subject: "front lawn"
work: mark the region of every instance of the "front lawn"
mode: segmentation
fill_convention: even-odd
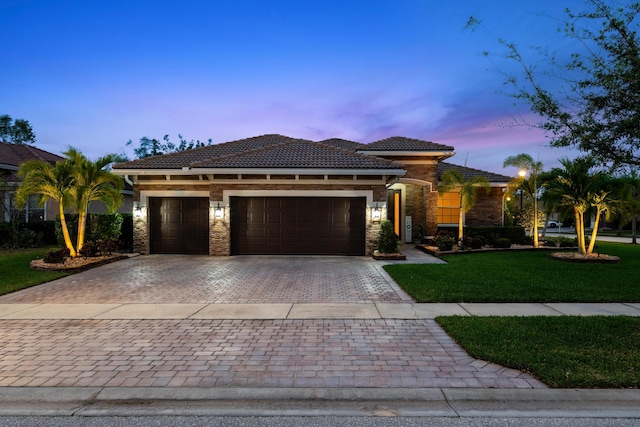
[[[0,251],[0,295],[2,295],[56,279],[68,275],[64,272],[40,271],[30,269],[29,265],[31,260],[42,258],[51,248],[37,248],[39,249],[17,250],[8,250]]]
[[[473,357],[530,373],[551,387],[564,388],[640,388],[640,318],[618,316],[606,317],[439,317],[437,322]]]
[[[399,264],[383,266],[386,270],[402,288],[418,302],[640,302],[640,283],[637,279],[640,271],[640,245],[635,245],[603,242],[597,244],[597,252],[619,256],[623,262],[619,264],[580,264],[548,259],[548,252],[489,252],[442,256],[448,264]]]

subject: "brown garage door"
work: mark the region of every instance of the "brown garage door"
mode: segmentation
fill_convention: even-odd
[[[208,217],[209,205],[208,198],[149,198],[150,230],[150,252],[158,254],[209,254],[209,221]]]
[[[365,198],[291,197],[232,197],[230,201],[231,213],[231,254],[242,254],[357,255],[365,255]]]

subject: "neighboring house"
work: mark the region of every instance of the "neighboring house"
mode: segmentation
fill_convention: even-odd
[[[21,164],[26,161],[31,160],[42,160],[54,165],[57,161],[63,160],[63,157],[48,152],[26,144],[10,144],[0,142],[0,218],[4,221],[8,221],[11,219],[19,219],[29,222],[35,222],[55,219],[58,212],[58,206],[56,201],[47,201],[44,206],[38,206],[36,196],[30,197],[24,209],[17,209],[13,201],[13,197],[16,190],[20,184],[20,180],[17,173]]]
[[[58,214],[58,202],[49,199],[44,206],[38,206],[38,196],[30,197],[24,209],[17,209],[13,200],[14,193],[20,184],[20,179],[17,174],[20,166],[23,162],[30,160],[41,160],[53,164],[65,158],[27,144],[9,144],[0,142],[0,220],[5,221],[16,219],[32,222],[54,220]],[[123,194],[123,203],[117,212],[124,213],[132,213],[132,186],[125,183]],[[106,213],[106,206],[101,202],[91,202],[89,213]]]
[[[371,254],[376,246],[381,218],[390,218],[403,241],[412,241],[420,227],[427,236],[436,234],[439,225],[450,225],[449,216],[442,216],[441,224],[437,190],[439,174],[450,165],[442,161],[454,155],[453,147],[405,137],[394,137],[367,144],[338,139],[330,139],[318,142],[277,135],[265,135],[246,139],[116,164],[113,171],[134,186],[134,250],[143,253],[172,253],[225,255],[248,254],[295,254],[360,255]],[[483,173],[492,183],[491,195],[479,195],[478,207],[467,215],[467,223],[500,225],[502,221],[502,193],[510,178],[466,168],[464,173]],[[443,206],[450,216],[456,206]]]

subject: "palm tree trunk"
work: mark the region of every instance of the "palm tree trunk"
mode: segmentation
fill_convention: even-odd
[[[537,202],[536,193],[532,194],[533,198],[533,210],[534,208],[533,217],[533,245],[536,249],[539,245],[538,232],[538,221]]]
[[[77,246],[77,250],[79,254],[84,244],[86,225],[86,217],[87,215],[86,210],[82,209],[79,213],[78,220],[78,225]]]
[[[598,208],[596,215],[591,236],[591,239],[586,253],[589,254],[587,255],[592,254],[595,245],[599,224],[600,219],[601,213],[600,215],[600,211]]]
[[[584,228],[583,213],[578,209],[574,207],[575,222],[575,226],[578,245],[580,255],[581,254],[586,254],[585,242],[584,235]]]
[[[59,211],[61,226],[66,247],[69,249],[71,257],[76,257],[77,253],[71,241],[64,213],[64,208],[61,200],[59,203]]]

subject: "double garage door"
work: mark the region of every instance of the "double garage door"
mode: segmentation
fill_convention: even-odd
[[[337,255],[365,255],[365,198],[319,197],[230,197],[231,218],[231,255],[250,254]],[[209,203],[207,198],[149,198],[151,253],[209,254]]]
[[[232,254],[356,255],[365,255],[365,198],[319,197],[232,197],[230,201],[231,209],[231,250]]]

